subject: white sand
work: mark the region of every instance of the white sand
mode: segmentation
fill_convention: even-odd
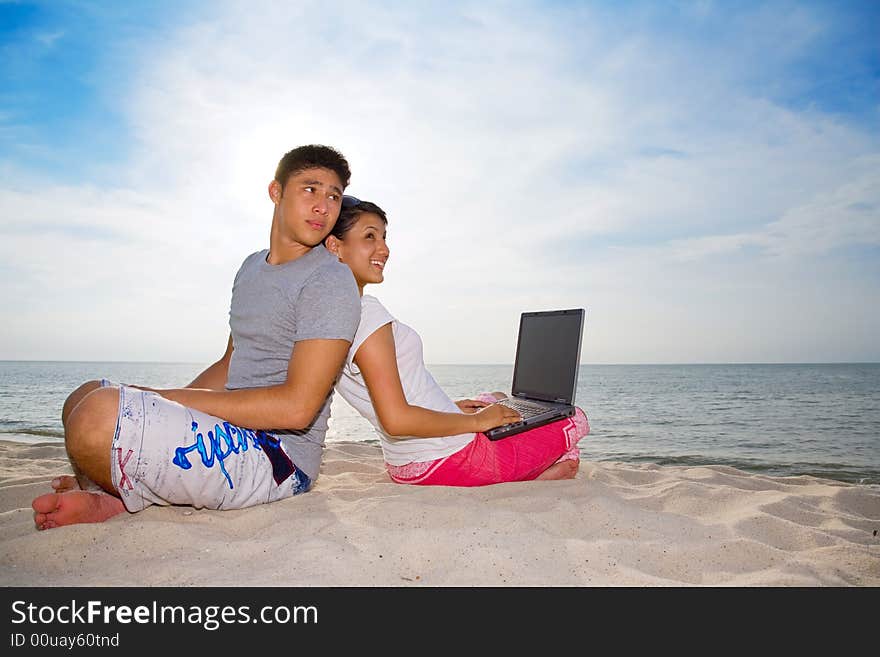
[[[38,532],[33,525],[30,499],[51,489],[48,483],[54,475],[71,472],[62,446],[55,444],[28,445],[0,441],[0,585],[9,586],[414,586],[692,586],[876,586],[880,584],[880,492],[877,487],[856,486],[810,477],[780,478],[752,475],[727,467],[682,467],[584,462],[575,481],[506,484],[472,489],[402,486],[391,483],[383,471],[379,446],[357,443],[329,444],[321,475],[311,493],[284,501],[241,511],[202,511],[181,507],[151,508],[138,514],[123,514],[101,524],[79,525]]]

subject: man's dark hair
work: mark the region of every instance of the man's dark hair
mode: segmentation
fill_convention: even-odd
[[[336,172],[342,184],[343,190],[347,187],[350,182],[351,173],[347,160],[337,151],[330,147],[322,145],[306,145],[294,149],[286,153],[279,162],[275,175],[275,180],[281,184],[283,190],[290,176],[310,168],[323,168]]]

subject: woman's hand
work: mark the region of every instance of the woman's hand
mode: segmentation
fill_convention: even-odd
[[[516,411],[502,404],[489,404],[475,413],[474,418],[476,422],[476,427],[475,431],[480,432],[486,431],[495,427],[517,422],[521,420],[521,415]]]
[[[471,399],[465,399],[463,400],[455,401],[456,406],[464,413],[468,414],[472,414],[489,405],[487,402]]]

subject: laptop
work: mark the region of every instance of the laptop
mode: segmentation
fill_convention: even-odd
[[[580,309],[529,312],[521,313],[511,395],[507,399],[497,402],[511,407],[520,412],[522,421],[494,428],[483,433],[491,440],[499,440],[573,415],[585,311]]]

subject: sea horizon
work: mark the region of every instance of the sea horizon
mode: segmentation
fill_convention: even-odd
[[[880,485],[880,363],[870,362],[784,363],[580,363],[575,404],[583,409],[591,423],[591,432],[579,445],[584,461],[620,461],[669,465],[725,465],[756,474],[779,476],[811,475],[856,484]],[[0,439],[22,442],[63,442],[60,411],[66,396],[82,382],[104,377],[113,381],[137,383],[158,388],[184,387],[208,365],[204,362],[4,360],[0,362]],[[428,369],[451,399],[467,398],[486,391],[509,392],[513,371],[512,363],[500,364],[428,364]],[[334,395],[326,443],[348,441],[378,443],[374,429],[338,395]]]
[[[880,361],[870,361],[843,360],[839,361],[725,361],[663,362],[605,362],[595,361],[579,363],[579,367],[595,365],[608,366],[695,366],[768,365],[878,365]],[[45,359],[0,359],[0,363],[60,363],[83,364],[139,364],[196,365],[213,362],[209,361],[144,360],[133,360]],[[426,363],[426,367],[439,366],[494,367],[513,366],[513,361],[504,363]]]

